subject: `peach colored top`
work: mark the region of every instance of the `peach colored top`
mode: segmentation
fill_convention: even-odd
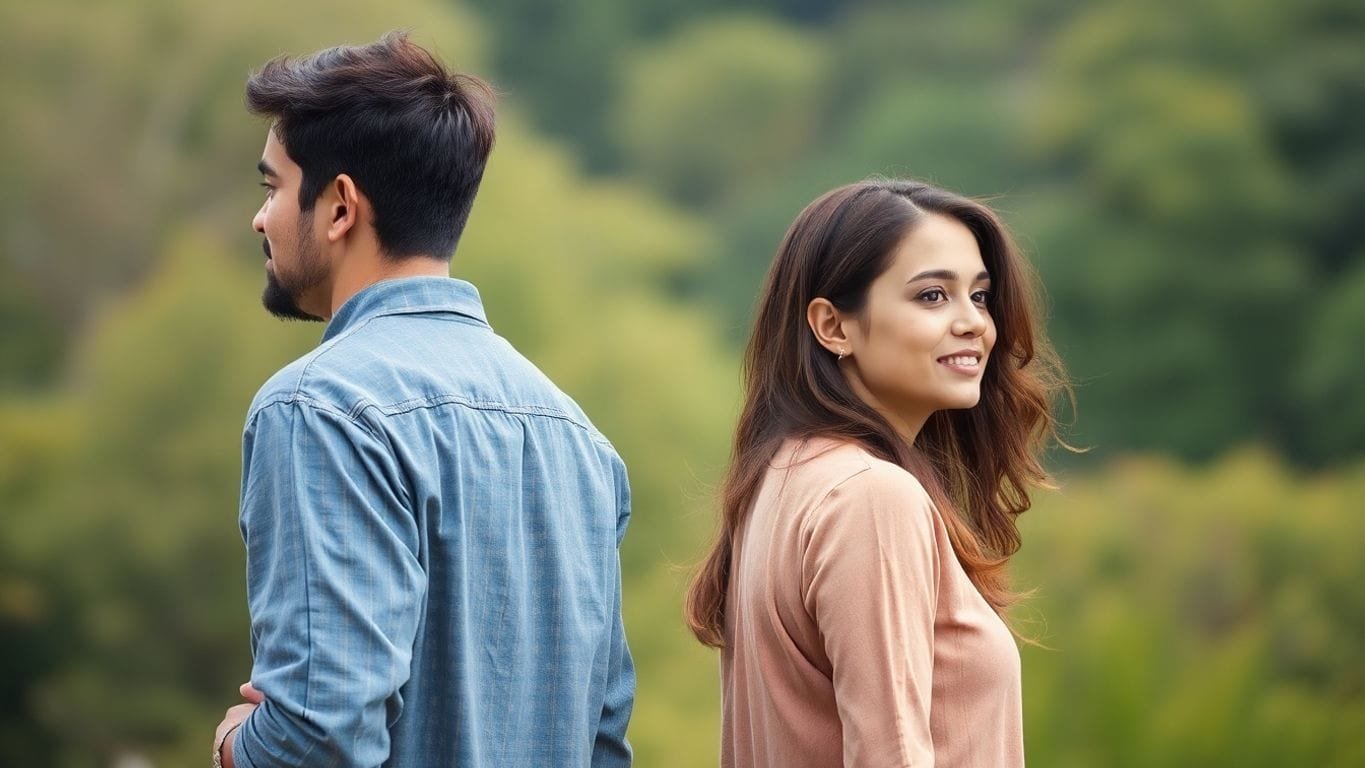
[[[735,767],[934,766],[941,768],[1009,768],[1023,765],[1020,659],[1012,635],[967,577],[956,558],[938,511],[916,477],[852,444],[822,439],[803,443],[788,441],[775,457],[757,495],[753,509],[735,537],[722,660],[723,690],[722,765]]]

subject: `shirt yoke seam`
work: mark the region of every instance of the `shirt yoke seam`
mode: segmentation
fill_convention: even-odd
[[[450,309],[444,305],[433,304],[415,308],[405,308],[400,311],[383,311],[358,321],[354,326],[344,329],[335,337],[325,340],[313,352],[296,379],[293,394],[302,394],[301,390],[305,379],[314,365],[343,340],[357,333],[378,319],[401,314],[414,314],[434,312],[448,312],[469,320],[461,323],[475,327],[481,327],[492,331],[487,322]]]
[[[261,404],[254,410],[251,416],[253,421],[269,408],[279,405],[302,405],[343,420],[360,429],[373,439],[380,439],[374,433],[369,425],[347,413],[325,402],[301,392],[296,392],[286,395],[282,395]]]
[[[482,411],[500,411],[505,413],[554,418],[567,422],[586,432],[596,443],[610,445],[605,436],[561,410],[541,406],[527,405],[512,405],[496,401],[477,401],[455,395],[411,399],[384,406],[362,399],[346,413],[303,392],[304,381],[314,365],[340,342],[364,328],[378,318],[390,316],[388,312],[367,318],[326,342],[314,352],[296,378],[293,390],[288,395],[262,404],[256,410],[257,414],[271,405],[280,403],[303,402],[316,408],[344,418],[373,435],[370,429],[359,417],[367,410],[373,408],[386,416],[397,415],[419,409],[451,404]],[[469,318],[474,321],[464,323],[476,327],[490,327],[474,318]],[[427,312],[443,309],[439,305],[433,305]]]
[[[332,350],[339,342],[365,327],[378,317],[383,315],[375,315],[365,319],[353,327],[343,331],[333,338],[326,341],[313,352],[310,358],[298,375],[292,395],[297,396],[302,395],[302,388],[306,377],[314,366],[324,355]]]
[[[287,395],[282,394],[259,405],[252,414],[253,420],[268,408],[278,405],[300,404],[345,420],[375,439],[379,439],[369,424],[361,417],[367,410],[374,410],[387,417],[400,415],[424,408],[435,408],[444,405],[454,405],[471,410],[548,418],[565,422],[585,432],[594,443],[610,447],[610,443],[600,432],[560,410],[541,406],[526,405],[522,406],[505,404],[498,401],[477,401],[455,395],[449,395],[427,398],[416,398],[385,406],[363,399],[348,411],[344,411],[326,402],[297,390]]]
[[[362,401],[352,408],[352,413],[357,417],[366,410],[374,409],[387,416],[394,416],[425,408],[434,408],[444,405],[455,405],[472,410],[501,412],[509,414],[544,417],[564,421],[588,433],[596,439],[600,436],[596,431],[564,411],[546,406],[510,404],[492,400],[476,400],[452,394],[421,398],[414,398],[387,405],[381,405],[367,401]]]

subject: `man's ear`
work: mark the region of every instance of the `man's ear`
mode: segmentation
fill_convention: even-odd
[[[326,216],[326,236],[329,242],[337,242],[344,238],[360,221],[361,196],[353,180],[348,174],[339,174],[324,190],[318,203]]]
[[[807,322],[818,343],[832,354],[840,358],[853,353],[852,344],[844,329],[845,318],[827,298],[814,298],[808,305],[806,316]]]

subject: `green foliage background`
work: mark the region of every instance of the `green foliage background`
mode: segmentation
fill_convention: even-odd
[[[1365,355],[1365,54],[1365,7],[1352,0],[840,1],[416,0],[209,4],[148,0],[57,0],[0,6],[0,378],[0,766],[109,766],[137,756],[166,767],[201,763],[214,725],[249,670],[237,504],[241,418],[258,383],[317,341],[320,327],[276,323],[258,308],[261,251],[248,222],[257,205],[254,166],[266,129],[240,107],[245,73],[280,51],[301,53],[406,26],[460,69],[486,74],[503,89],[498,145],[452,272],[481,286],[494,325],[576,397],[628,460],[636,510],[624,551],[627,623],[641,678],[632,736],[640,766],[715,764],[718,674],[714,656],[689,640],[679,619],[682,583],[712,527],[712,490],[726,459],[748,311],[776,242],[799,208],[828,187],[871,174],[915,175],[994,200],[1036,262],[1051,302],[1050,328],[1079,385],[1072,439],[1095,450],[1058,460],[1064,489],[1038,495],[1015,567],[1020,584],[1039,588],[1018,617],[1041,644],[1024,648],[1029,763],[1048,766],[1365,765],[1365,519]]]

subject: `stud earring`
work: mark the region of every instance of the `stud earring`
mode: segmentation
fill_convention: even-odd
[[[847,351],[841,348],[838,354],[837,360],[842,361],[847,355]]]

